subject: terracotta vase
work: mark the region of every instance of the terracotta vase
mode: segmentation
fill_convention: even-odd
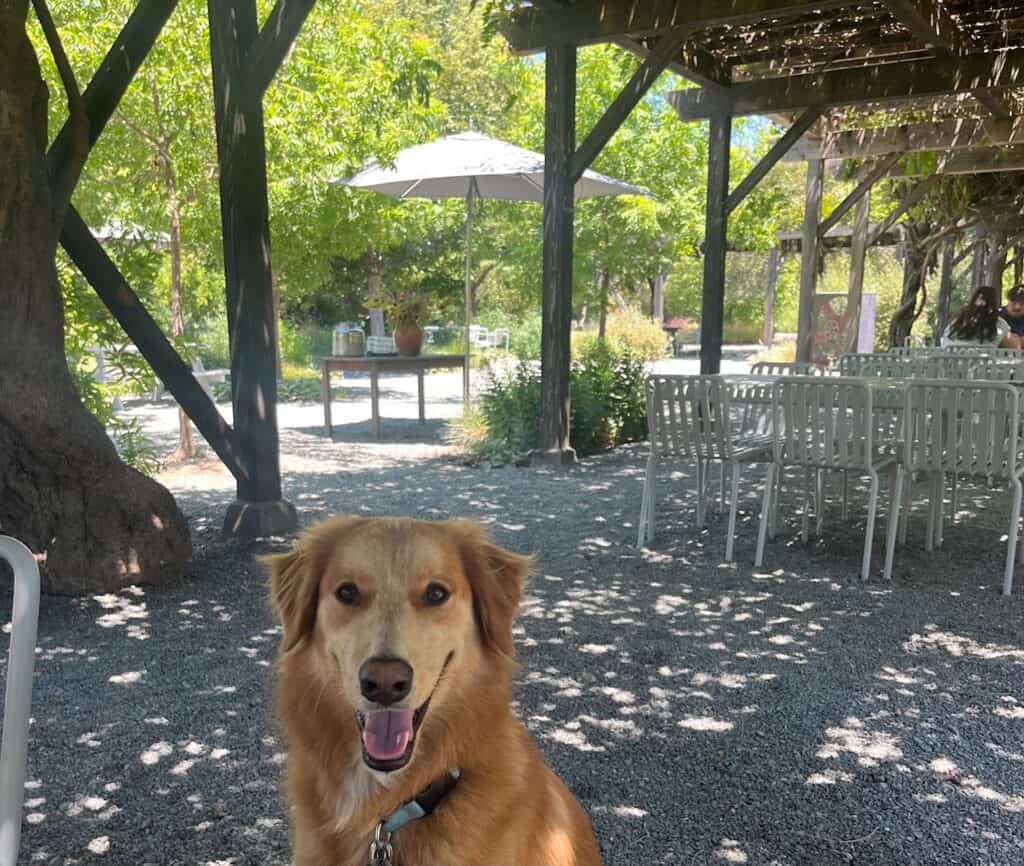
[[[395,345],[399,355],[403,356],[412,357],[420,355],[423,341],[423,332],[419,325],[412,323],[405,323],[396,328],[394,334]]]

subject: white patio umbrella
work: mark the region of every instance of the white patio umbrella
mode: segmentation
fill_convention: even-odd
[[[350,179],[331,181],[336,184],[375,191],[401,199],[416,198],[435,200],[464,198],[467,210],[466,230],[465,311],[466,362],[464,372],[464,396],[468,400],[470,366],[472,206],[476,198],[544,202],[544,156],[522,148],[473,132],[464,132],[403,150],[396,156],[394,168],[384,168],[374,161]],[[609,195],[650,195],[646,190],[587,170],[575,186],[575,199]]]

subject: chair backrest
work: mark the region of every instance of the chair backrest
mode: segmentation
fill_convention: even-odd
[[[660,455],[681,455],[691,459],[714,460],[729,460],[732,454],[730,405],[727,383],[719,376],[692,376],[655,375],[647,377],[646,384],[649,429],[652,453]]]
[[[775,452],[777,461],[792,465],[812,467],[862,468],[871,464],[874,438],[872,407],[872,384],[863,380],[841,377],[787,377],[777,381],[773,387],[776,406]]]
[[[978,476],[1008,478],[1016,474],[1022,446],[1018,388],[1014,385],[990,382],[963,383],[920,380],[909,385],[906,392],[904,414],[904,466],[911,471],[949,471]]]
[[[0,747],[0,866],[16,866],[21,827],[30,714],[32,680],[39,608],[39,573],[36,561],[29,550],[14,539],[0,536],[0,558],[8,560],[14,572],[14,592],[4,707],[2,743]]]
[[[823,374],[823,368],[816,364],[809,362],[757,362],[751,366],[750,373],[756,376],[809,375],[819,375]]]
[[[1023,382],[1024,378],[1024,358],[990,358],[980,359],[972,372],[972,378],[982,380]]]

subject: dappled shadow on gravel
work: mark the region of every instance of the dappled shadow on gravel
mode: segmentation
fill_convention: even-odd
[[[928,555],[921,550],[922,519],[916,517],[893,584],[857,581],[864,493],[857,490],[849,522],[830,512],[823,538],[800,545],[795,490],[783,505],[784,521],[760,572],[751,569],[761,471],[750,471],[740,518],[736,564],[722,563],[724,519],[715,513],[703,533],[692,527],[692,481],[685,466],[660,475],[657,537],[647,551],[634,548],[644,460],[639,448],[586,461],[574,471],[469,468],[428,446],[342,445],[305,431],[290,431],[286,445],[286,494],[299,508],[304,526],[335,513],[402,514],[425,518],[472,517],[485,522],[498,542],[538,558],[515,637],[521,663],[515,705],[549,760],[591,813],[608,865],[656,864],[1019,864],[1024,839],[1024,653],[1020,591],[1009,601],[999,596],[1005,502],[987,505],[987,490],[964,491],[965,518],[986,505],[985,519],[949,527],[944,548]],[[285,540],[249,545],[220,541],[217,535],[232,486],[191,480],[175,490],[192,523],[197,553],[193,581],[175,590],[136,589],[92,599],[44,599],[24,843],[32,862],[144,864],[284,864],[289,862],[285,813],[277,793],[284,750],[272,723],[271,674],[277,636],[254,555],[283,546]]]

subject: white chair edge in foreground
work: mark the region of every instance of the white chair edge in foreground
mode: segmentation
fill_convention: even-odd
[[[0,749],[0,866],[16,866],[21,829],[31,702],[32,681],[38,620],[40,587],[38,564],[30,551],[21,543],[11,538],[0,536],[0,557],[10,563],[14,572],[14,592],[4,708],[2,745]]]

